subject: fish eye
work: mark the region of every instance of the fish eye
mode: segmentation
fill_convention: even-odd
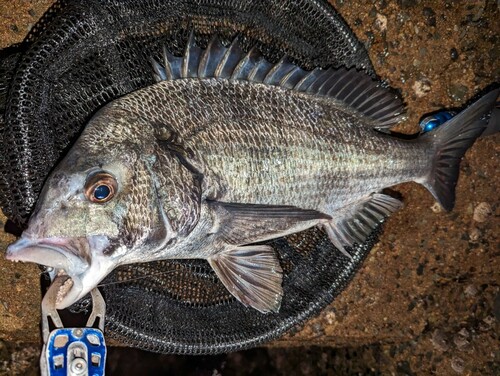
[[[94,173],[88,176],[86,181],[84,190],[86,198],[90,201],[94,203],[102,204],[107,202],[111,200],[114,196],[117,190],[117,182],[114,176],[109,173],[100,171],[100,172]]]
[[[105,184],[97,186],[94,190],[93,195],[95,199],[101,201],[107,199],[111,193],[111,190],[109,186]]]

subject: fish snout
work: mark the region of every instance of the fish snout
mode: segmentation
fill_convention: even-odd
[[[76,248],[74,243],[71,239],[61,238],[31,239],[23,235],[20,239],[8,246],[5,258],[12,261],[32,262],[56,269],[62,269],[69,274],[77,274],[82,272],[88,268],[89,264],[84,255],[82,255],[80,250]]]
[[[58,300],[55,305],[58,305],[60,300],[64,301],[68,299],[73,299],[73,302],[77,301],[81,290],[81,281],[78,276],[89,268],[89,263],[85,258],[79,255],[79,250],[75,248],[75,241],[68,238],[55,238],[33,239],[24,234],[21,238],[12,244],[8,246],[5,258],[12,261],[31,262],[50,267],[55,270],[50,273],[52,277],[61,273],[69,276],[71,280],[64,284],[65,290],[58,294]]]

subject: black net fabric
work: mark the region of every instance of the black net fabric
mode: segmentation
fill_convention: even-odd
[[[276,338],[319,312],[343,290],[377,239],[378,229],[373,232],[366,243],[350,250],[354,259],[349,260],[335,249],[323,232],[316,228],[269,242],[278,253],[284,272],[284,295],[281,307],[278,313],[263,314],[251,308],[247,308],[233,298],[218,279],[205,260],[162,261],[122,267],[105,280],[101,289],[108,305],[106,316],[108,331],[120,342],[154,352],[198,355],[228,352],[246,349]]]
[[[0,52],[0,202],[4,214],[21,227],[25,225],[47,175],[68,149],[92,115],[105,104],[120,96],[153,83],[150,57],[159,57],[163,47],[177,54],[182,54],[191,31],[202,48],[215,33],[227,44],[238,34],[243,48],[258,47],[268,60],[275,62],[286,55],[303,68],[338,66],[356,67],[373,75],[373,70],[365,50],[341,18],[328,3],[320,0],[239,1],[231,0],[101,0],[61,1],[55,3],[32,30],[21,46]],[[376,240],[377,228],[365,243],[351,250],[354,259],[349,260],[336,251],[323,232],[313,229],[271,243],[278,253],[285,273],[283,304],[278,314],[262,314],[235,301],[218,280],[206,262],[179,260],[125,266],[112,273],[100,286],[107,302],[107,333],[128,345],[160,352],[192,354],[211,354],[247,348],[277,337],[325,307],[347,284]]]

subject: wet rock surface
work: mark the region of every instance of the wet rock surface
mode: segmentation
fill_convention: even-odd
[[[489,375],[500,374],[499,330],[500,326],[500,246],[498,237],[500,225],[498,156],[500,152],[500,135],[480,139],[467,154],[462,163],[455,209],[449,213],[439,210],[429,192],[416,184],[402,184],[393,189],[403,196],[405,206],[388,221],[383,235],[348,288],[320,315],[267,348],[224,356],[192,358],[154,355],[132,350],[111,352],[109,360],[110,374],[134,374],[138,365],[144,374],[155,374],[160,369],[187,375],[247,375],[261,373],[281,375],[385,374],[412,375],[416,374]],[[378,75],[401,92],[408,106],[409,119],[398,130],[411,133],[418,129],[418,121],[424,114],[443,108],[458,107],[492,82],[499,81],[500,13],[497,1],[458,2],[454,1],[397,0],[361,1],[336,0],[332,2],[368,49]],[[39,269],[35,266],[9,263],[1,259],[0,267],[0,374],[25,374],[37,360],[20,354],[38,351]],[[18,1],[0,0],[0,48],[20,41],[52,1]],[[15,238],[0,231],[0,250]],[[5,218],[0,216],[0,228],[4,226]],[[25,343],[22,348],[15,341]]]

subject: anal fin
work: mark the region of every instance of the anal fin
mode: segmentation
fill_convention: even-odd
[[[271,312],[277,312],[280,308],[283,291],[282,288],[282,269],[276,254],[270,246],[262,245],[251,245],[247,246],[242,246],[218,253],[208,258],[209,263],[221,281],[231,294],[235,297],[243,304],[251,307],[263,313]]]
[[[350,205],[333,214],[334,218],[330,221],[322,225],[330,239],[338,250],[351,259],[353,257],[346,251],[345,247],[352,247],[355,243],[362,244],[370,234],[375,227],[377,226],[387,217],[402,206],[401,201],[387,195],[377,193]]]

